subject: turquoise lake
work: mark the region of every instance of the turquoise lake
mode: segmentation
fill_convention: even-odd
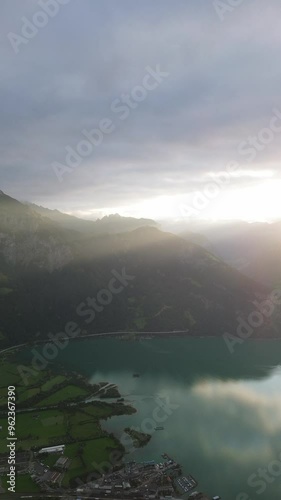
[[[151,432],[152,438],[148,445],[140,449],[134,449],[127,438],[127,460],[152,460],[161,461],[161,453],[166,452],[182,464],[183,472],[192,474],[199,483],[197,490],[204,492],[210,496],[219,495],[225,500],[244,500],[249,499],[276,500],[281,498],[281,341],[249,341],[236,346],[235,352],[231,354],[223,340],[217,338],[183,339],[182,338],[127,341],[109,339],[74,341],[59,355],[58,361],[68,368],[81,372],[92,382],[108,381],[117,384],[121,395],[138,410],[135,415],[115,417],[102,423],[103,427],[123,440],[125,426],[133,426],[144,432]],[[159,425],[164,430],[154,430]]]

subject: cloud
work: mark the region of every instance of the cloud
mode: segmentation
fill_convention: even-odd
[[[238,144],[268,125],[274,107],[281,107],[279,60],[281,39],[279,22],[281,7],[277,0],[245,1],[221,23],[211,2],[204,0],[171,2],[167,0],[132,2],[128,0],[97,2],[74,0],[61,7],[59,13],[15,54],[6,35],[10,32],[21,33],[23,15],[30,20],[39,9],[37,1],[14,0],[13,5],[8,1],[2,1],[0,23],[2,36],[0,52],[3,63],[0,83],[1,109],[0,125],[1,187],[12,195],[62,209],[96,209],[129,205],[133,199],[138,203],[160,196],[177,195],[197,189],[207,172],[222,170],[227,162],[240,158],[237,152]],[[63,182],[59,183],[51,167],[52,161],[64,162],[66,145],[74,148],[82,138],[81,131],[85,128],[95,128],[104,117],[114,118],[117,127],[71,175],[66,174]],[[154,68],[158,64],[170,76],[153,92],[122,122],[111,110],[112,102],[141,83],[148,65]],[[261,152],[250,166],[242,163],[242,167],[253,172],[265,171],[268,162],[277,166],[280,153],[280,141],[276,140]],[[253,180],[254,175],[240,177],[237,187],[249,185]]]

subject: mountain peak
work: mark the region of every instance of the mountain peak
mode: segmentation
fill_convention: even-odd
[[[1,189],[0,192],[0,196],[5,196],[5,194]]]

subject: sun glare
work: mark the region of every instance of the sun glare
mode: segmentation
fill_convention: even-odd
[[[281,217],[281,200],[280,196],[281,190],[281,180],[276,181],[270,180],[262,182],[259,184],[250,188],[241,188],[238,190],[233,190],[229,192],[221,193],[214,202],[213,208],[210,207],[209,215],[213,218],[220,220],[221,219],[239,219],[249,221],[271,221]]]

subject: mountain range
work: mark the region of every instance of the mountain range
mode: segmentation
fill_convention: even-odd
[[[20,342],[43,338],[50,332],[54,333],[63,331],[66,324],[71,321],[77,322],[83,334],[124,330],[130,332],[188,330],[191,335],[223,335],[226,331],[235,334],[237,327],[237,315],[248,315],[253,309],[253,302],[266,296],[267,288],[234,269],[212,253],[193,241],[159,229],[153,220],[128,218],[113,215],[94,222],[81,219],[31,204],[22,203],[1,192],[0,197],[0,336],[1,348]],[[262,329],[254,332],[255,336],[276,335],[275,325],[267,325]],[[118,292],[109,292],[113,278]]]

